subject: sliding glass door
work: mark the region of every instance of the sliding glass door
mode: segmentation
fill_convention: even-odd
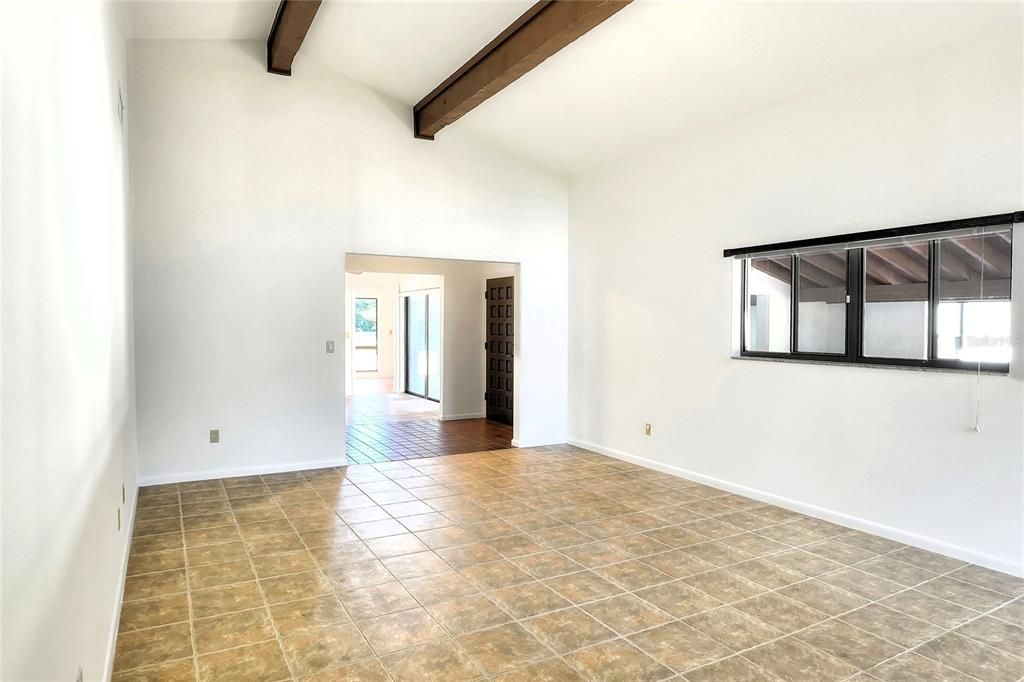
[[[407,393],[436,401],[440,400],[440,367],[441,327],[439,297],[438,291],[427,291],[407,294],[405,298],[405,384]]]

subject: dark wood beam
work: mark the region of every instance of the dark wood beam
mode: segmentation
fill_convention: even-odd
[[[901,246],[872,249],[868,252],[869,256],[883,261],[905,275],[909,282],[927,282],[929,271],[927,259],[919,260],[914,251]]]
[[[292,63],[304,39],[321,4],[321,0],[281,0],[267,43],[267,66],[268,72],[281,75],[290,76],[292,71]]]
[[[545,60],[595,27],[629,4],[630,0],[543,0],[532,7],[471,59],[414,106],[414,133],[417,138],[432,139],[440,131],[527,73]]]

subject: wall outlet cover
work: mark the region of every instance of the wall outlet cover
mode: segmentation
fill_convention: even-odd
[[[209,437],[210,443],[220,443],[220,433],[219,429],[211,429],[209,433]]]

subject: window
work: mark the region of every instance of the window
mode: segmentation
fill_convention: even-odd
[[[1008,372],[1011,358],[1011,274],[1013,223],[1024,221],[1024,212],[729,250],[724,255],[741,258],[740,356],[815,361]]]
[[[353,366],[357,372],[376,372],[378,368],[378,329],[377,324],[378,302],[377,298],[356,298],[354,306]]]

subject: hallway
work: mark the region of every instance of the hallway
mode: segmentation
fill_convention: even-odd
[[[512,427],[484,419],[441,421],[438,403],[406,394],[394,393],[373,393],[358,391],[346,401],[346,456],[351,464],[364,464],[511,448]]]

